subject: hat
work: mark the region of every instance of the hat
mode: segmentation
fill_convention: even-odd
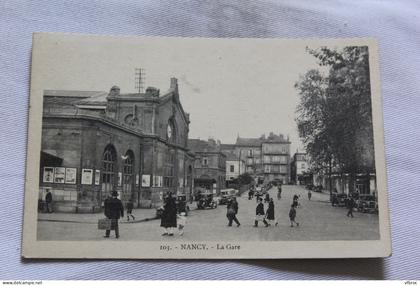
[[[111,196],[114,197],[118,197],[118,195],[119,195],[117,191],[112,191]]]

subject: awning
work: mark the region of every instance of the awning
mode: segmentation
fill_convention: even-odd
[[[41,151],[41,153],[40,162],[41,166],[61,166],[63,161],[63,158],[61,158],[55,155],[48,153],[44,151]]]
[[[209,184],[216,183],[216,180],[212,178],[195,178],[194,181],[194,183],[196,183]]]

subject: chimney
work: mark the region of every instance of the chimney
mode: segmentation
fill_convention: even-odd
[[[177,78],[173,77],[170,79],[170,89],[177,90],[178,90],[178,85]]]

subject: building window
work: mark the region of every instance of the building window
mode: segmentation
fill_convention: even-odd
[[[285,164],[287,163],[287,157],[285,156],[280,156],[279,158],[279,162]]]
[[[163,182],[163,186],[168,188],[174,186],[174,173],[175,155],[175,151],[170,149],[169,149],[166,154],[165,160],[164,173]]]
[[[115,171],[116,153],[115,149],[112,145],[108,145],[105,149],[103,154],[102,161],[102,195],[103,199],[107,197],[106,196],[112,194],[110,193],[114,190],[115,180]]]
[[[132,193],[134,180],[133,177],[134,170],[133,172],[134,164],[134,155],[133,153],[130,149],[126,154],[123,163],[123,195],[126,197],[121,197],[121,199],[130,199]]]
[[[270,163],[271,161],[270,156],[266,155],[264,155],[264,163]]]
[[[252,158],[248,158],[247,160],[247,164],[250,164],[248,165],[253,164],[253,159]]]
[[[254,150],[250,149],[248,151],[248,156],[253,156],[253,151]]]
[[[176,142],[176,128],[173,120],[171,118],[168,122],[167,127],[167,131],[166,129],[167,135],[167,140],[171,142]]]
[[[265,173],[270,173],[271,171],[270,165],[265,165],[264,170]]]
[[[203,157],[202,162],[202,163],[204,166],[208,166],[208,158],[207,157]]]
[[[230,165],[230,172],[233,173],[234,171],[234,165]]]
[[[302,163],[301,166],[302,169],[305,169],[306,165],[305,167],[305,163]]]
[[[277,163],[279,163],[281,159],[280,156],[272,156],[272,162]]]
[[[287,173],[287,166],[283,165],[280,165],[279,170],[280,173]]]

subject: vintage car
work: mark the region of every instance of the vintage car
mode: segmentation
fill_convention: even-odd
[[[348,195],[343,193],[333,193],[331,198],[331,202],[332,206],[344,207],[346,206],[346,202],[348,198]]]
[[[237,196],[238,192],[238,190],[231,188],[227,188],[229,189],[222,189],[220,192],[220,197],[218,201],[220,205],[227,204],[228,201],[233,197]]]
[[[188,215],[189,210],[190,210],[188,205],[187,204],[187,199],[185,194],[178,194],[176,198],[177,212],[180,213],[185,212],[186,215]]]
[[[322,192],[323,188],[323,186],[321,185],[316,185],[318,186],[314,186],[313,189],[314,192]]]
[[[212,193],[208,193],[201,193],[200,198],[197,202],[197,209],[212,209],[217,208],[217,200],[215,200],[214,196]]]
[[[376,200],[375,196],[367,194],[360,194],[357,200],[356,201],[356,207],[359,212],[360,212],[367,213],[365,212],[372,213],[377,213],[378,211],[378,204]]]
[[[307,184],[306,183],[305,188],[309,190],[313,190],[314,189],[314,185],[312,184]]]

